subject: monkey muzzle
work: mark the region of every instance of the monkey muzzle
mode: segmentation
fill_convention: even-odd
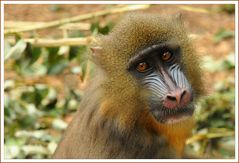
[[[188,105],[191,99],[191,93],[185,89],[183,88],[178,88],[174,90],[169,92],[164,98],[163,102],[163,106],[170,109],[182,108]]]
[[[167,123],[165,124],[175,123],[191,118],[194,111],[193,98],[193,94],[191,90],[189,90],[181,88],[177,88],[177,89],[169,91],[162,99],[160,103],[156,103],[155,100],[150,105],[150,110],[154,117],[161,123]]]

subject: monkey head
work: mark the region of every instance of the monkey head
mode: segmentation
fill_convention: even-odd
[[[198,96],[203,92],[201,76],[201,72],[197,55],[196,55],[180,18],[173,16],[161,16],[153,14],[146,14],[134,13],[126,16],[113,30],[108,36],[102,36],[101,41],[101,50],[97,64],[105,71],[106,77],[108,73],[110,77],[107,79],[110,84],[106,84],[107,90],[111,91],[110,95],[121,96],[128,93],[128,99],[124,97],[122,103],[129,103],[126,101],[135,97],[138,104],[146,105],[149,111],[158,122],[163,124],[176,123],[192,116],[194,109],[194,103]],[[138,113],[141,107],[139,105]]]

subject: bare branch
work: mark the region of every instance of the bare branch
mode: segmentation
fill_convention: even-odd
[[[28,43],[32,43],[31,44],[37,47],[51,47],[68,46],[72,46],[85,45],[89,45],[94,39],[94,37],[88,36],[90,37],[78,38],[71,38],[55,39],[44,39],[40,38],[32,39],[24,39],[22,40]],[[10,44],[14,44],[14,40],[13,39],[9,40],[11,39],[8,40]]]
[[[121,13],[122,12],[135,10],[144,9],[148,8],[150,5],[129,5],[125,7],[124,7],[109,9],[101,11],[99,11],[91,13],[81,15],[69,18],[57,20],[45,23],[46,24],[41,24],[33,26],[27,26],[26,28],[18,29],[9,29],[4,31],[4,35],[9,34],[24,32],[29,31],[43,29],[59,26],[64,24],[69,23],[80,21],[88,19],[95,17],[103,16],[109,14]]]

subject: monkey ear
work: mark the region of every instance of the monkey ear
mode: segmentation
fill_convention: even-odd
[[[100,54],[102,50],[102,47],[98,46],[94,46],[96,47],[90,47],[90,48],[92,52],[93,56],[96,56]]]
[[[99,37],[95,37],[92,42],[91,45],[90,49],[92,53],[92,55],[94,59],[99,57],[102,52],[102,48],[103,49],[101,45],[101,39]]]
[[[92,52],[92,56],[94,61],[99,61],[99,59],[102,53],[102,47],[100,46],[93,46],[95,47],[90,47],[90,49]]]

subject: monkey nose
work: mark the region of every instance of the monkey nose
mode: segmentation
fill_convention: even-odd
[[[191,96],[190,92],[185,89],[179,88],[177,89],[176,89],[172,91],[167,94],[166,94],[163,104],[166,107],[172,109],[179,107],[183,107],[187,105],[190,101]]]

